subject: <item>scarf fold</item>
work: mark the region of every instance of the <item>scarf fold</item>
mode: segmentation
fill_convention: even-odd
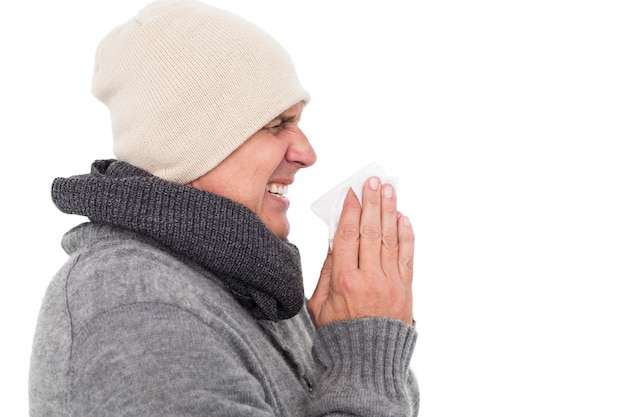
[[[223,197],[184,185],[165,181],[127,163],[114,160],[94,161],[90,174],[54,179],[52,186],[52,199],[58,209],[65,213],[87,216],[91,222],[111,224],[143,234],[198,263],[220,279],[240,303],[259,319],[275,321],[291,318],[303,307],[304,291],[299,251],[295,246],[279,238],[265,226],[259,218],[245,206]]]

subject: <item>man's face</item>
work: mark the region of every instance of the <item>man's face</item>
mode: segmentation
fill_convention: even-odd
[[[216,167],[203,176],[189,183],[190,186],[226,197],[242,204],[258,215],[265,225],[281,239],[286,239],[290,228],[286,213],[290,203],[286,196],[288,185],[293,183],[296,172],[315,163],[316,155],[310,143],[298,126],[303,108],[303,103],[298,103],[288,109],[252,136]]]

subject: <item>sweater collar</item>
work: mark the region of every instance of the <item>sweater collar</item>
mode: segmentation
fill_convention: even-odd
[[[294,317],[304,304],[304,292],[299,252],[295,246],[279,238],[265,226],[255,214],[244,206],[229,199],[184,185],[165,181],[129,164],[113,160],[101,160],[93,163],[90,174],[54,179],[52,186],[52,200],[63,213],[82,215],[95,223],[111,224],[143,234],[171,249],[186,256],[208,270],[225,284],[239,302],[257,318],[276,321]]]

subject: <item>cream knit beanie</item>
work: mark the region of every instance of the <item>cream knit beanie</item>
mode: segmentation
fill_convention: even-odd
[[[294,66],[287,52],[270,35],[241,17],[194,0],[159,0],[147,6],[134,18],[110,32],[101,42],[97,50],[92,87],[93,94],[109,107],[111,116],[114,145],[113,150],[116,158],[136,166],[164,179],[179,183],[187,183],[210,171],[263,126],[297,102],[309,100],[309,94],[300,86]]]

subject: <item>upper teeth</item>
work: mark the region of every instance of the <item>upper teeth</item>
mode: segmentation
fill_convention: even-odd
[[[286,185],[281,185],[273,183],[271,184],[266,185],[266,191],[268,191],[273,194],[280,195],[278,196],[283,196],[287,194],[288,188]]]

